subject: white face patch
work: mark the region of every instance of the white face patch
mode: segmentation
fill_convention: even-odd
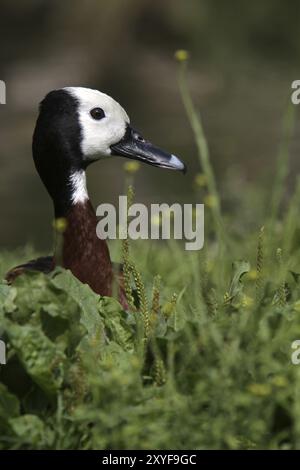
[[[84,160],[92,160],[111,155],[111,146],[119,142],[124,136],[126,130],[126,126],[130,121],[128,116],[124,109],[111,97],[97,90],[79,87],[65,87],[64,89],[77,99],[78,103],[79,122],[81,126],[82,134],[81,148]],[[94,119],[90,113],[93,108],[101,108],[106,116],[99,120]]]

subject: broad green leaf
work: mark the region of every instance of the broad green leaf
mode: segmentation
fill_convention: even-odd
[[[35,324],[41,311],[46,311],[50,316],[71,319],[73,312],[78,314],[76,305],[68,293],[56,288],[52,283],[50,277],[43,274],[44,273],[29,272],[19,277],[15,282],[14,286],[17,290],[16,304],[18,308],[17,312],[14,312],[13,318],[17,321],[23,322],[30,318]]]
[[[16,307],[14,302],[17,294],[17,290],[13,287],[11,287],[5,284],[0,284],[0,312],[7,312],[9,313],[13,311]]]
[[[66,358],[64,354],[59,350],[57,346],[46,337],[40,328],[28,325],[24,326],[17,325],[10,322],[6,322],[6,333],[12,346],[23,366],[32,379],[48,394],[54,394],[61,386],[63,378],[63,365]]]
[[[81,322],[87,330],[88,334],[98,338],[100,342],[104,340],[104,327],[103,322],[99,314],[99,305],[100,297],[92,291],[88,285],[82,283],[74,277],[70,271],[66,270],[58,270],[53,275],[51,282],[58,290],[61,290],[67,293],[69,297],[73,299],[79,307],[81,312]]]
[[[19,401],[16,396],[9,392],[6,386],[0,382],[0,418],[6,420],[13,417],[17,417],[19,415],[20,411],[20,405]]]
[[[53,432],[46,428],[45,424],[39,417],[35,415],[26,414],[21,416],[9,419],[9,424],[13,432],[19,439],[23,445],[30,445],[30,449],[42,448],[46,445],[49,445],[53,439]]]
[[[230,299],[232,299],[238,295],[242,290],[242,278],[246,273],[250,271],[250,263],[247,261],[240,260],[242,261],[235,261],[232,266],[233,272],[232,279],[229,290],[229,295]]]
[[[103,319],[105,324],[107,335],[121,346],[128,351],[132,351],[134,345],[133,330],[126,321],[126,315],[118,301],[112,298],[108,297],[102,297],[99,303],[99,308]]]

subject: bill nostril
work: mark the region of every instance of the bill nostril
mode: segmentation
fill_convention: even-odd
[[[137,140],[141,142],[145,142],[145,140],[142,136],[137,133],[136,134],[135,132],[133,136],[135,140]]]

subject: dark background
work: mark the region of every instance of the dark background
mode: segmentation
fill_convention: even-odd
[[[71,85],[93,87],[112,95],[127,111],[135,127],[155,143],[182,157],[189,166],[187,177],[144,165],[136,177],[136,197],[139,201],[156,202],[194,201],[193,180],[199,168],[192,136],[179,95],[177,77],[178,64],[174,61],[174,51],[181,48],[190,50],[189,83],[197,106],[201,111],[219,187],[227,211],[249,185],[269,192],[273,179],[275,162],[282,131],[282,120],[292,81],[300,78],[300,2],[296,0],[226,0],[76,0],[68,1],[23,0],[18,2],[0,0],[0,78],[7,84],[7,105],[0,105],[0,216],[1,220],[0,247],[11,248],[31,241],[37,248],[48,249],[51,245],[51,203],[35,171],[31,157],[31,139],[39,102],[49,90]],[[93,165],[88,171],[88,185],[94,204],[115,201],[118,194],[124,193],[123,160],[117,158]],[[292,175],[299,171],[299,132],[297,124],[291,145]]]

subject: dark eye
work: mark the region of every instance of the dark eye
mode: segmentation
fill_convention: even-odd
[[[93,119],[98,120],[100,120],[105,117],[105,114],[102,108],[100,108],[96,107],[98,108],[94,108],[90,111],[90,115],[91,115]]]

